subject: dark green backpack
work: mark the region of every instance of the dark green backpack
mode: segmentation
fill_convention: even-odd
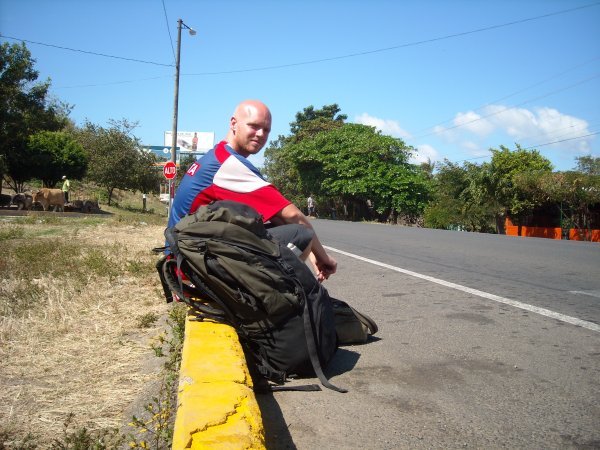
[[[170,255],[159,260],[157,266],[168,302],[176,294],[179,299],[187,303],[200,319],[208,318],[229,324],[235,328],[246,351],[250,356],[260,374],[278,384],[283,384],[289,375],[303,376],[316,374],[323,385],[332,389],[345,392],[329,383],[322,370],[329,362],[337,349],[336,333],[332,303],[327,291],[316,279],[308,267],[283,243],[275,242],[264,225],[261,217],[252,207],[232,201],[218,201],[201,207],[193,214],[185,216],[178,224],[164,231]]]

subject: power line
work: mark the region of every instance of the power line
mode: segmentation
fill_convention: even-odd
[[[192,73],[186,75],[192,75],[196,76],[203,75],[218,75],[270,70],[299,66],[345,59],[372,54],[390,51],[434,42],[468,35],[501,28],[559,15],[594,6],[600,5],[600,2],[594,3],[577,7],[546,14],[518,20],[502,24],[494,25],[473,30],[413,42],[377,49],[330,57],[300,62],[254,68],[240,69],[227,71]]]
[[[169,41],[172,49],[173,57],[174,62],[176,59],[175,53],[172,36],[171,36],[168,18],[164,0],[162,0],[162,3],[165,20],[168,33],[169,37]]]
[[[537,147],[541,147],[554,144],[572,140],[580,139],[600,134],[600,132],[594,132],[585,135],[562,139],[563,140],[558,140],[551,142],[540,144],[537,145],[524,148],[525,150],[532,149],[536,149]]]
[[[518,20],[505,23],[438,37],[383,48],[337,56],[293,63],[261,67],[257,68],[238,69],[229,71],[209,72],[182,74],[188,76],[219,75],[271,70],[319,63],[351,58],[361,56],[421,45],[434,42],[463,36],[506,27],[567,13],[595,6],[600,5],[600,2],[594,3],[541,15]],[[166,64],[123,57],[76,49],[6,36],[0,34],[0,36],[10,39],[71,51],[124,60],[169,67],[174,67],[174,64]],[[169,29],[169,34],[171,42],[171,46],[174,54],[172,40]],[[123,83],[137,81],[135,80],[123,81]],[[108,83],[111,84],[122,83],[120,82]]]
[[[174,67],[174,64],[166,64],[150,61],[141,60],[137,59],[118,56],[89,51],[78,49],[39,42],[30,40],[13,37],[4,35],[1,35],[2,38],[10,39],[48,47],[57,48],[62,50],[66,50],[76,52],[98,56],[135,62],[169,67]]]
[[[159,76],[133,80],[128,80],[108,82],[102,83],[90,84],[67,86],[60,86],[52,87],[55,89],[71,89],[76,88],[97,87],[115,85],[133,83],[138,83],[136,82],[155,80],[163,78],[172,78],[172,75],[165,76]]]

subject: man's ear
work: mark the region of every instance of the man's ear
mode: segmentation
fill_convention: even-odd
[[[235,117],[231,117],[230,123],[230,127],[233,132],[237,131],[236,130],[236,127],[237,121]]]

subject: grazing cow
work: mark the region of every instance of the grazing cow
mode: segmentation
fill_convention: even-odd
[[[34,192],[32,197],[33,203],[37,202],[41,204],[44,211],[48,210],[50,206],[54,206],[54,211],[56,211],[58,207],[62,211],[64,211],[64,196],[62,190],[60,189],[41,188],[36,192]]]

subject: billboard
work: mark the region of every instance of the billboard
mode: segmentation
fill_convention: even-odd
[[[206,152],[213,148],[214,144],[214,132],[178,131],[177,134],[177,142],[176,146],[179,147],[181,153],[192,152]],[[172,131],[165,131],[164,136],[164,145],[170,148],[172,144]]]

